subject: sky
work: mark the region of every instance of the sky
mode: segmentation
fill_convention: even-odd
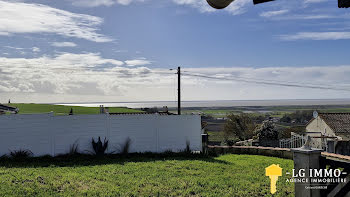
[[[278,0],[254,6],[252,0],[236,0],[227,8],[220,10],[213,9],[203,0],[14,0],[8,1],[0,0],[0,101],[45,103],[159,101],[176,101],[177,77],[172,69],[182,66],[182,100],[252,100],[275,99],[319,99],[350,98],[350,66],[349,57],[350,35],[350,14],[348,9],[339,9],[336,0]]]

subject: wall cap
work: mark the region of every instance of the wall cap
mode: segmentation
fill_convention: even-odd
[[[294,152],[299,153],[310,154],[314,154],[323,152],[323,150],[321,149],[313,149],[312,147],[312,149],[296,148],[292,148],[291,150],[294,154]]]

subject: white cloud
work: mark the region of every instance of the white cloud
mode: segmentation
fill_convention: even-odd
[[[269,11],[261,13],[260,16],[269,18],[270,17],[281,15],[285,14],[285,13],[289,12],[289,10],[283,9],[284,10]]]
[[[89,15],[82,14],[78,14],[54,8],[45,5],[16,2],[2,1],[0,0],[0,35],[7,35],[23,33],[51,33],[69,37],[74,37],[88,40],[96,42],[108,42],[113,40],[101,34],[97,33],[98,27],[103,21],[101,18]]]
[[[17,50],[24,50],[25,48],[18,47],[8,46],[3,46],[6,48]]]
[[[329,0],[304,0],[305,5],[306,4],[317,3],[327,2]]]
[[[236,0],[232,3],[226,8],[228,12],[234,15],[237,15],[242,14],[246,12],[246,9],[249,4],[252,4],[252,1],[250,0]]]
[[[207,76],[218,78],[225,78],[231,80],[222,80],[201,78],[193,94],[197,94],[207,99],[209,98],[217,100],[224,99],[274,99],[307,98],[345,98],[344,95],[350,95],[350,80],[346,76],[350,74],[350,66],[332,66],[318,67],[274,67],[254,68],[250,67],[246,68],[201,68],[183,69],[188,73],[201,73]],[[298,87],[274,85],[269,85],[265,82],[277,84],[293,84]],[[301,88],[306,86],[312,86],[323,87],[326,89],[315,89]],[[346,89],[347,91],[341,90],[336,91],[331,89],[338,89]],[[245,92],[245,95],[239,95],[238,92]],[[188,78],[192,79],[196,77],[190,76]],[[197,97],[196,99],[205,100]]]
[[[75,43],[71,42],[55,42],[51,43],[52,46],[57,47],[76,47],[77,45]]]
[[[211,12],[215,11],[215,9],[209,6],[207,2],[205,0],[201,1],[203,0],[173,0],[174,3],[180,5],[188,5],[190,6],[198,9],[202,12]]]
[[[121,61],[113,59],[106,59],[101,57],[99,53],[91,53],[79,54],[67,53],[63,53],[53,58],[49,58],[45,57],[49,60],[49,64],[52,65],[57,65],[62,64],[62,67],[65,63],[65,67],[73,66],[73,68],[80,67],[90,67],[92,68],[100,65],[107,64],[111,64],[115,66],[122,66],[124,63]]]
[[[41,49],[37,47],[25,48],[20,47],[6,46],[2,46],[5,48],[17,51],[18,52],[23,55],[24,54],[25,54],[30,51],[36,53],[41,51]]]
[[[299,33],[287,35],[284,35],[278,36],[283,40],[291,41],[296,40],[335,40],[350,39],[350,32],[299,32]]]
[[[114,4],[116,2],[113,0],[76,0],[71,3],[75,6],[85,7],[89,7],[106,6],[110,6]]]
[[[35,52],[40,52],[41,51],[40,48],[36,47],[32,47],[32,51]]]
[[[7,32],[0,32],[0,36],[8,36],[11,35]]]
[[[84,7],[90,7],[107,6],[111,6],[115,4],[125,5],[129,5],[131,3],[136,1],[138,2],[142,2],[145,0],[75,0],[71,0],[73,5],[75,6]]]
[[[145,99],[155,94],[154,90],[148,88],[153,87],[155,82],[160,82],[156,91],[166,90],[172,82],[172,78],[166,78],[160,79],[160,75],[152,73],[150,69],[145,67],[122,67],[123,62],[115,59],[106,59],[95,53],[79,54],[63,53],[55,56],[44,56],[37,58],[0,58],[0,77],[4,72],[6,75],[0,82],[0,98],[10,97],[17,101],[25,102],[26,98],[36,95],[34,102],[63,102],[65,98],[69,98],[77,100],[83,100],[89,98],[105,98],[114,99],[122,97],[134,98],[134,100],[141,95]]]
[[[115,59],[106,59],[95,53],[78,54],[62,53],[55,56],[44,56],[37,58],[0,58],[0,99],[10,99],[19,102],[61,102],[114,101],[169,100],[174,100],[174,92],[176,88],[176,75],[167,69],[152,69],[145,67],[123,67],[123,62]],[[325,66],[323,67],[269,67],[261,68],[245,67],[223,68],[183,68],[183,100],[218,100],[241,99],[278,99],[309,98],[345,98],[350,97],[350,66]],[[313,85],[341,88],[347,88],[349,91],[339,91],[324,89],[308,89],[304,88],[273,86],[261,83],[261,81],[270,82],[268,81],[300,84],[300,86]],[[201,74],[222,79],[212,79],[189,76],[187,74]],[[223,78],[233,79],[235,80],[223,80]]]
[[[118,3],[122,5],[129,5],[132,1],[136,1],[134,0],[117,0],[117,4]],[[142,1],[144,0],[140,0]]]
[[[116,4],[125,5],[129,5],[134,2],[145,2],[145,0],[70,0],[74,6],[85,7],[111,6]],[[215,10],[214,8],[210,7],[206,1],[207,0],[170,0],[173,2],[178,5],[185,5],[193,7],[197,9],[201,12],[214,12]],[[251,4],[251,0],[236,0],[228,6],[225,10],[226,11],[234,15],[242,14],[246,11],[246,7],[250,2]]]
[[[143,59],[137,59],[133,60],[126,60],[125,63],[129,66],[136,66],[147,65],[151,64],[151,61],[150,61]]]
[[[103,58],[97,53],[76,54],[68,53],[62,53],[53,57],[49,56],[44,56],[37,58],[28,59],[24,58],[0,58],[0,71],[8,73],[6,77],[1,80],[0,85],[2,92],[41,93],[47,93],[66,94],[75,93],[88,94],[99,93],[108,94],[110,89],[106,88],[115,83],[112,79],[119,74],[117,72],[113,78],[112,76],[105,78],[100,76],[104,75],[108,76],[112,73],[107,72],[113,68],[121,66],[125,63],[121,61],[113,59],[107,59]],[[141,68],[139,72],[144,72]]]
[[[187,5],[196,8],[202,12],[214,12],[215,10],[214,8],[210,7],[206,1],[207,0],[173,0],[174,3],[180,5]],[[251,0],[236,0],[233,2],[226,8],[224,10],[234,15],[236,15],[244,13],[247,5],[249,4],[247,3],[251,3]]]
[[[327,19],[346,18],[345,16],[340,16],[325,14],[314,14],[312,15],[289,15],[273,17],[269,17],[269,19],[274,20],[312,20],[323,19]]]

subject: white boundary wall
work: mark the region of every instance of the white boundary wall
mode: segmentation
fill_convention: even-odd
[[[105,136],[109,141],[108,152],[118,151],[127,138],[131,138],[130,152],[163,152],[169,150],[176,152],[186,148],[186,141],[190,142],[191,150],[197,151],[201,151],[201,120],[199,115],[159,115],[153,114],[131,115],[110,115],[106,114],[98,115],[52,116],[52,114],[42,114],[20,115],[4,115],[0,116],[0,156],[6,154],[13,150],[26,149],[31,150],[35,156],[48,155],[56,156],[56,155],[68,153],[71,145],[75,143],[79,144],[79,152],[85,152],[92,151],[91,144],[92,136],[96,140],[100,135],[102,142]]]

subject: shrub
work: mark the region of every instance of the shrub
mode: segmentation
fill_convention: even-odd
[[[186,147],[182,152],[182,153],[187,154],[191,154],[190,143],[190,141],[186,140]]]
[[[74,142],[70,147],[68,155],[78,155],[79,153],[79,146],[77,142]]]
[[[29,150],[28,150],[21,149],[19,150],[10,151],[10,157],[14,159],[25,159],[33,156],[33,153]]]
[[[187,140],[186,143],[186,147],[185,152],[187,153],[191,153],[190,145],[190,141]]]
[[[128,137],[125,141],[123,145],[122,146],[121,150],[121,154],[126,155],[129,153],[131,144],[131,139]]]
[[[69,115],[73,115],[74,113],[73,114],[73,109],[72,107],[69,113]]]
[[[224,130],[225,140],[228,140],[228,137],[233,135],[234,136],[240,141],[251,139],[254,135],[255,124],[251,117],[243,113],[238,115],[232,114],[228,115],[227,118],[226,122],[224,126]]]
[[[265,120],[267,121],[263,121],[263,122],[260,126],[256,128],[255,132],[257,137],[258,137],[259,141],[266,140],[277,140],[278,138],[278,132],[274,123],[272,120]]]
[[[95,154],[96,155],[101,156],[99,155],[104,155],[106,150],[108,146],[108,141],[105,137],[103,144],[100,138],[99,136],[97,143],[92,137],[92,144],[93,150]]]
[[[173,149],[168,149],[163,152],[165,154],[171,154],[175,153],[171,150]]]
[[[167,156],[173,156],[176,154],[170,149],[165,150],[162,154],[162,155]]]
[[[235,143],[235,141],[231,140],[227,140],[229,139],[222,141],[221,144],[223,146],[233,146]]]

